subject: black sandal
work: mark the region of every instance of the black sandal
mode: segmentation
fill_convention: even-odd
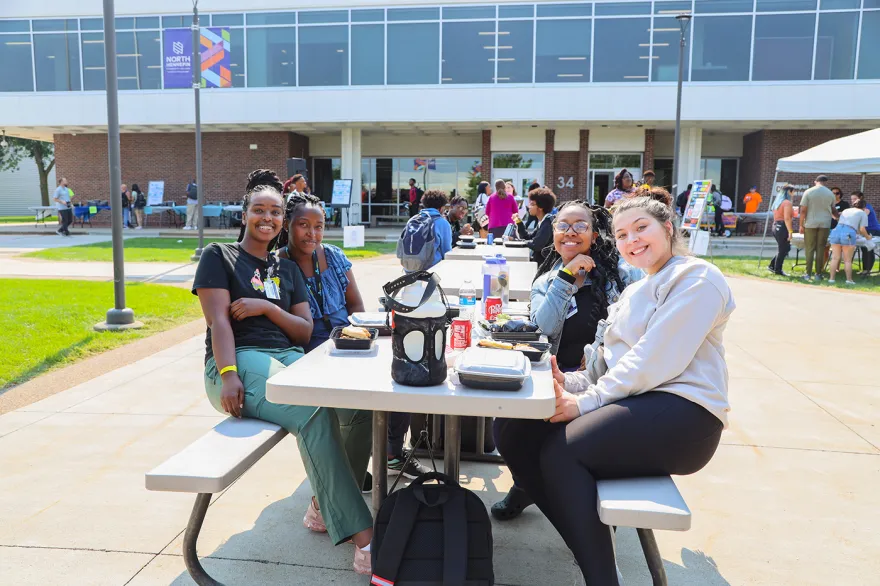
[[[531,506],[534,502],[530,496],[522,489],[514,485],[507,494],[504,499],[492,505],[491,510],[492,516],[501,521],[511,520],[519,516],[527,507]]]

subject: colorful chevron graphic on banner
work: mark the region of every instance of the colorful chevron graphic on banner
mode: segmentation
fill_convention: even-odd
[[[201,49],[201,71],[202,87],[232,87],[232,76],[230,66],[230,33],[228,29],[210,28],[202,28],[200,37]]]

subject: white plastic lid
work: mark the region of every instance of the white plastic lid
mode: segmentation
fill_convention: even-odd
[[[349,320],[353,325],[361,327],[386,327],[386,312],[357,312],[349,315]]]
[[[455,371],[460,373],[508,379],[524,379],[531,374],[531,364],[524,354],[516,351],[476,347],[472,347],[465,350],[457,360],[455,366]]]
[[[406,306],[418,308],[411,312],[400,314],[410,318],[438,318],[446,315],[447,309],[441,297],[439,288],[435,290],[428,300],[422,305],[418,306],[422,298],[426,284],[425,282],[421,281],[405,287],[395,295],[396,299]]]

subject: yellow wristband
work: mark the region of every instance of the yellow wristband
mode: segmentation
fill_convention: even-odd
[[[570,276],[574,276],[574,274],[566,267],[565,267],[561,269],[561,273],[562,272],[569,274]],[[222,372],[221,373],[222,375]]]
[[[231,365],[225,367],[220,370],[220,374],[221,376],[227,372],[237,372],[237,366],[235,365]]]

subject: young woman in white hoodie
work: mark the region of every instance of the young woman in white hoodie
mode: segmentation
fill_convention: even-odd
[[[588,585],[618,585],[610,528],[600,522],[596,506],[596,481],[602,479],[693,473],[703,468],[715,453],[730,409],[727,398],[728,379],[722,337],[735,303],[723,274],[713,265],[683,253],[671,207],[648,197],[638,197],[621,201],[614,212],[614,236],[622,259],[648,275],[624,290],[619,301],[608,308],[607,328],[596,336],[601,343],[586,372],[562,373],[552,362],[558,406],[549,421],[505,420],[500,425],[511,427],[498,448],[521,487],[529,493],[572,550]]]

